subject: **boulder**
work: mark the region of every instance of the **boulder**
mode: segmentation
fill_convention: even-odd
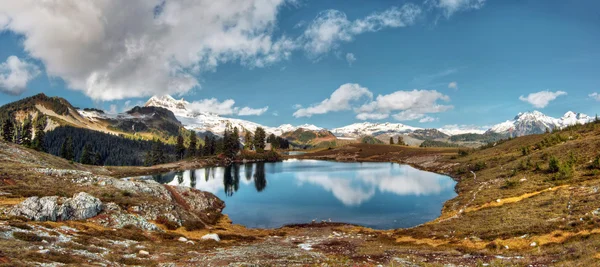
[[[213,233],[214,234],[207,234],[201,237],[201,240],[213,240],[219,242],[220,240],[219,236],[218,235]]]
[[[22,216],[32,220],[39,221],[56,221],[58,217],[58,211],[60,206],[58,203],[59,196],[40,197],[31,197],[16,205],[9,213],[10,215],[17,216]]]
[[[65,201],[59,210],[60,218],[62,220],[81,220],[93,217],[97,215],[102,209],[102,202],[98,199],[84,192],[79,193],[74,195],[74,197]]]
[[[15,216],[23,216],[32,220],[39,221],[54,221],[77,220],[82,220],[96,216],[102,209],[102,202],[98,199],[84,192],[79,193],[74,195],[73,198],[64,198],[56,196],[41,197],[32,197],[28,198],[11,209],[9,214]]]

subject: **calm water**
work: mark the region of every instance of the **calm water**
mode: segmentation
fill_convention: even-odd
[[[205,191],[211,192],[227,203],[223,212],[229,216],[233,222],[250,227],[273,228],[287,224],[326,220],[351,223],[379,229],[388,229],[414,226],[431,220],[439,216],[443,203],[457,195],[454,191],[455,182],[449,177],[415,169],[409,166],[387,163],[347,163],[311,160],[288,160],[283,162],[273,163],[252,163],[222,167],[208,168],[150,176],[155,180],[164,184],[189,186]]]

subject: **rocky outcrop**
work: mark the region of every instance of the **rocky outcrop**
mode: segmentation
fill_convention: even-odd
[[[78,220],[82,220],[96,216],[102,209],[102,202],[98,199],[84,192],[76,193],[72,198],[67,198],[55,196],[39,197],[31,197],[16,205],[9,213],[10,215],[17,216],[22,216],[35,221],[55,221]]]

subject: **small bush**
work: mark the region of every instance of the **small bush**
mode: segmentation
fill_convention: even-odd
[[[479,171],[484,169],[488,166],[487,165],[485,162],[481,161],[480,161],[476,163],[475,164],[473,168],[473,171]]]
[[[9,224],[10,226],[25,230],[31,230],[32,228],[32,227],[26,224],[27,223],[19,222],[10,222]]]
[[[458,150],[458,155],[461,156],[465,156],[469,155],[469,152],[466,150]]]
[[[573,175],[574,170],[572,165],[568,163],[564,163],[560,165],[558,173],[554,176],[555,180],[565,180],[571,178]]]
[[[164,225],[167,229],[172,230],[176,230],[179,226],[177,223],[170,220],[165,216],[159,216],[156,220],[157,223]]]
[[[56,238],[52,237],[47,237],[39,236],[35,234],[26,232],[13,232],[13,237],[20,240],[30,242],[40,242],[44,240],[49,241],[47,242],[52,242],[56,241]]]
[[[517,186],[519,182],[515,180],[511,179],[508,179],[507,181],[506,179],[504,185],[500,188],[505,189],[511,189],[517,187]]]
[[[526,146],[522,147],[521,146],[521,151],[523,156],[525,156],[529,154],[530,152],[529,147],[524,147]]]
[[[600,155],[598,156],[596,156],[596,157],[592,162],[590,166],[590,168],[595,169],[600,169]]]
[[[553,173],[555,173],[559,171],[560,167],[560,163],[558,159],[556,157],[552,156],[549,161],[549,163],[548,172]]]
[[[203,229],[205,228],[205,224],[201,221],[197,220],[185,220],[182,225],[187,231],[193,231]]]

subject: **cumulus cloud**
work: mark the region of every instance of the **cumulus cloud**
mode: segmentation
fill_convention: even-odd
[[[355,36],[367,32],[375,32],[387,28],[393,28],[404,27],[413,24],[417,18],[421,13],[421,8],[413,4],[405,4],[401,8],[393,7],[382,12],[376,12],[364,18],[352,21],[348,19],[345,13],[337,10],[328,10],[320,12],[316,18],[309,24],[302,37],[303,48],[311,57],[316,58],[338,47],[343,42],[349,42],[353,40]]]
[[[49,1],[22,0],[0,2],[6,29],[22,35],[24,48],[31,56],[44,62],[48,75],[63,78],[70,88],[80,90],[94,99],[109,100],[168,93],[181,94],[199,86],[196,76],[224,62],[238,61],[250,66],[263,66],[289,57],[295,41],[283,36],[276,39],[272,37],[276,24],[277,13],[286,0],[255,0],[241,1],[231,0],[213,1],[209,0],[189,1],[180,0],[166,1],[133,0],[129,1],[108,0],[104,1],[84,0]]]
[[[425,118],[426,114],[443,112],[453,108],[453,106],[439,104],[438,101],[447,102],[451,100],[448,96],[434,90],[413,90],[411,91],[397,91],[387,95],[380,95],[373,101],[357,108],[356,111],[360,113],[372,113],[389,114],[393,112],[400,111],[392,116],[395,119],[401,121],[407,121]]]
[[[448,85],[448,88],[456,90],[458,89],[458,85],[456,81],[452,81],[454,82],[450,82]]]
[[[383,113],[360,113],[356,115],[356,118],[360,120],[380,120],[385,119],[389,117],[389,114]]]
[[[306,108],[299,108],[293,115],[296,117],[309,117],[316,114],[324,114],[330,112],[348,110],[353,109],[356,114],[356,118],[360,120],[379,120],[388,118],[391,115],[394,119],[402,121],[422,119],[422,122],[429,122],[436,119],[428,116],[426,114],[443,112],[453,108],[451,105],[443,105],[437,102],[440,101],[448,102],[451,99],[447,96],[434,90],[425,90],[397,91],[387,95],[379,95],[373,100],[373,93],[367,88],[363,87],[358,84],[344,84],[334,91],[330,97],[319,103]],[[364,99],[370,100],[361,105],[357,105],[357,100]],[[390,115],[395,112],[396,114]]]
[[[0,64],[0,92],[12,95],[19,95],[24,92],[29,81],[36,77],[40,72],[38,67],[34,64],[24,61],[23,61],[16,56],[9,56],[6,61]]]
[[[349,110],[351,109],[351,102],[359,100],[366,97],[370,99],[374,96],[368,89],[360,86],[361,85],[348,83],[341,86],[332,93],[330,97],[319,103],[306,108],[300,108],[292,115],[295,117],[310,117],[317,114],[323,114],[336,111]]]
[[[346,56],[346,60],[347,62],[350,66],[357,60],[354,54],[352,53],[347,53]]]
[[[589,94],[589,97],[596,100],[596,101],[600,101],[600,94],[597,93],[597,92],[593,92],[595,93]]]
[[[266,107],[256,109],[254,108],[244,107],[239,110],[237,114],[239,116],[258,116],[264,114],[269,108],[268,106],[264,106]]]
[[[455,13],[460,11],[464,11],[482,8],[487,0],[429,0],[430,5],[441,9],[445,16],[449,17]]]
[[[567,93],[563,91],[560,91],[552,92],[545,90],[547,91],[541,91],[536,93],[532,93],[525,97],[526,96],[521,96],[518,98],[522,101],[527,102],[534,106],[536,108],[543,108],[547,106],[550,102],[554,100],[559,96],[563,95],[567,95]]]
[[[187,107],[193,111],[213,113],[213,114],[222,115],[255,116],[262,115],[268,110],[268,106],[262,108],[238,107],[235,106],[235,101],[232,99],[228,99],[221,101],[215,98],[211,98],[190,102]]]

